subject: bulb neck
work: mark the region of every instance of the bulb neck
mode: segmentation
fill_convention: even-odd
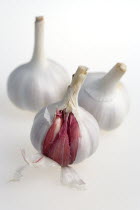
[[[122,63],[117,63],[104,77],[99,80],[99,87],[98,87],[100,91],[104,92],[105,94],[109,94],[115,90],[116,86],[121,78],[124,74],[126,71],[126,65]]]
[[[85,80],[87,74],[87,70],[88,68],[84,66],[79,66],[76,72],[72,77],[72,81],[70,85],[67,90],[66,94],[63,100],[64,104],[65,107],[67,112],[71,112],[74,109],[78,107],[78,96],[79,92],[84,80]]]
[[[45,62],[46,58],[45,57],[45,46],[44,48],[45,44],[45,26],[44,28],[45,23],[44,19],[41,15],[40,17],[36,17],[35,24],[35,30],[34,34],[35,32],[34,37],[35,35],[34,42],[34,47],[32,59],[33,62],[40,63]]]

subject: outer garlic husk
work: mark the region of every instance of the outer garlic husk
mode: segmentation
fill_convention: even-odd
[[[11,101],[17,106],[22,109],[33,111],[39,110],[46,105],[56,102],[62,98],[66,90],[70,80],[69,76],[65,69],[60,65],[50,59],[46,59],[45,55],[44,42],[44,17],[37,17],[35,24],[35,40],[33,56],[30,62],[22,65],[15,69],[10,75],[8,79],[7,89],[8,91],[8,95]]]
[[[52,104],[42,109],[36,116],[34,120],[31,132],[31,140],[34,147],[40,152],[41,152],[42,146],[43,141],[46,134],[54,117],[56,110],[60,110],[65,109],[69,112],[72,112],[76,118],[78,122],[80,128],[81,136],[79,140],[77,154],[74,163],[78,163],[82,161],[87,158],[95,152],[97,148],[99,139],[99,128],[97,122],[93,116],[81,107],[78,106],[77,97],[78,99],[78,93],[81,85],[86,75],[87,69],[88,68],[83,67],[79,67],[76,73],[73,78],[71,85],[69,86],[67,91],[62,101],[58,102],[59,103]]]
[[[129,107],[129,101],[127,92],[123,84],[119,81],[126,71],[126,67],[125,64],[119,63],[118,63],[107,73],[103,73],[99,72],[95,73],[89,73],[80,91],[79,96],[79,104],[94,116],[98,122],[98,123],[100,127],[101,128],[105,130],[110,130],[118,127],[122,122],[128,111]]]

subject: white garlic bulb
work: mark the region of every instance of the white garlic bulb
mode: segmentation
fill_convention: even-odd
[[[8,79],[7,90],[8,88],[8,95],[11,100],[14,104],[20,108],[27,110],[33,111],[38,110],[47,105],[56,102],[62,98],[66,90],[70,80],[69,76],[65,69],[60,65],[50,59],[46,59],[45,55],[44,44],[44,17],[37,17],[35,23],[35,39],[34,50],[33,55],[31,61],[18,67],[11,73]]]
[[[66,167],[74,163],[78,163],[89,157],[91,155],[96,151],[98,145],[99,133],[99,128],[97,123],[94,117],[89,113],[81,107],[78,106],[78,96],[79,90],[86,76],[87,72],[87,68],[82,66],[78,68],[77,72],[73,76],[72,81],[62,101],[58,102],[59,103],[52,104],[41,110],[36,116],[34,120],[31,132],[31,140],[33,145],[39,152],[57,162],[60,166]]]
[[[99,72],[95,73],[89,73],[80,91],[79,96],[79,104],[94,116],[98,122],[100,128],[107,130],[110,130],[115,128],[119,126],[122,122],[128,111],[129,105],[128,95],[125,88],[121,82],[119,82],[120,78],[123,76],[126,71],[126,67],[125,64],[119,63],[118,63],[107,73],[103,73]]]

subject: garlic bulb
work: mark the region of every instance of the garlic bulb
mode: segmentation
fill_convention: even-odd
[[[78,163],[89,157],[91,155],[96,151],[98,144],[99,132],[99,128],[97,123],[93,116],[81,107],[78,106],[78,96],[79,90],[86,76],[87,72],[87,67],[79,67],[75,74],[73,76],[71,84],[68,88],[63,100],[57,103],[47,106],[47,108],[43,108],[35,117],[32,128],[31,133],[31,140],[34,147],[45,156],[50,158],[57,163],[63,167],[67,167],[74,163]],[[66,171],[69,172],[69,168]]]
[[[107,74],[99,72],[95,73],[89,73],[89,74],[82,87],[79,94],[79,104],[94,116],[98,122],[100,127],[103,129],[108,130],[114,129],[120,125],[128,111],[129,105],[128,95],[125,88],[122,83],[119,82],[120,78],[123,76],[126,71],[126,68],[125,64],[121,63],[117,63]]]
[[[16,68],[10,75],[8,79],[7,90],[8,88],[8,95],[12,102],[17,106],[23,109],[33,111],[41,109],[44,106],[55,102],[61,99],[65,92],[70,80],[68,74],[63,67],[50,59],[46,59],[45,55],[44,44],[44,17],[37,17],[35,23],[35,39],[34,50],[33,55],[31,61]]]

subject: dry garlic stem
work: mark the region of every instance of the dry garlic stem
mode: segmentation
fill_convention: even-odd
[[[79,91],[83,82],[85,79],[87,74],[87,70],[88,68],[83,66],[79,66],[75,74],[73,75],[71,84],[68,88],[68,90],[66,94],[66,97],[64,97],[66,109],[67,112],[71,112],[74,107],[75,109],[78,105],[78,97]]]

